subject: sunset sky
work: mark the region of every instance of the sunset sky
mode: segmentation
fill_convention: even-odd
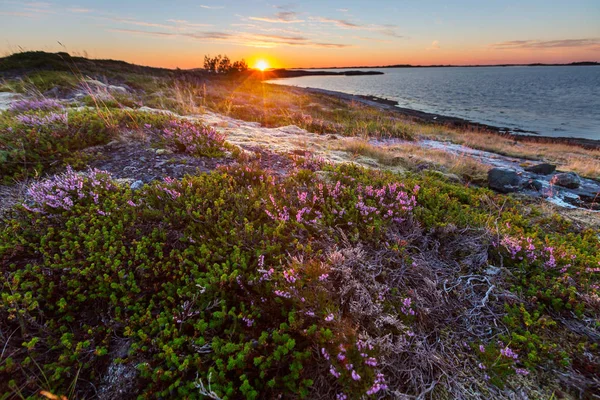
[[[97,1],[75,0],[25,1],[0,0],[0,50],[3,55],[22,50],[66,51],[95,58],[112,58],[145,65],[187,68],[201,67],[204,54],[226,54],[233,59],[245,58],[252,67],[260,58],[277,67],[313,67],[402,64],[480,64],[591,61],[600,61],[600,0],[551,1],[547,0],[516,1],[448,0],[320,1],[308,0],[288,3],[254,0],[239,1],[189,0],[113,0]]]

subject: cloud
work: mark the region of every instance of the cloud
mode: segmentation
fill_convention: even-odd
[[[374,24],[365,25],[357,23],[342,19],[335,19],[323,17],[311,17],[312,20],[319,22],[328,24],[332,24],[340,28],[345,29],[351,29],[369,31],[379,33],[388,36],[397,38],[401,38],[405,36],[400,35],[395,31],[396,25],[372,25]]]
[[[318,21],[319,22],[326,23],[330,23],[334,24],[339,27],[344,28],[356,29],[362,27],[362,25],[350,22],[346,20],[338,19],[333,19],[322,17],[318,17],[314,19]]]
[[[307,38],[302,36],[273,35],[259,34],[254,34],[246,32],[238,32],[234,33],[224,32],[196,32],[192,33],[178,32],[150,31],[131,29],[107,29],[112,32],[148,36],[170,38],[187,38],[204,41],[216,41],[251,47],[272,48],[282,46],[312,47],[315,48],[340,48],[351,47],[350,45],[338,43],[317,42],[311,41]]]
[[[178,28],[196,28],[209,27],[213,25],[211,24],[197,23],[192,23],[186,20],[170,19],[166,21],[169,22],[176,24]]]
[[[495,43],[489,45],[490,48],[501,50],[526,49],[542,49],[565,48],[584,48],[589,47],[596,48],[600,48],[600,38],[586,38],[582,39],[574,39],[552,40],[547,41],[535,40],[518,40]]]
[[[48,8],[52,6],[52,4],[48,2],[23,2],[22,4],[25,6],[33,8]]]
[[[95,11],[92,9],[77,7],[71,7],[73,8],[69,8],[66,10],[72,13],[91,13]]]
[[[341,12],[343,13],[345,13],[349,12],[349,9],[345,8],[341,8],[339,9],[335,10]]]
[[[261,17],[249,17],[250,21],[251,20],[274,23],[284,23],[288,24],[295,23],[301,23],[305,20],[297,19],[297,14],[292,11],[283,11],[277,13],[273,16]]]
[[[440,49],[439,42],[438,40],[434,40],[431,44],[426,50],[435,51],[439,50]]]
[[[35,17],[35,15],[30,13],[20,12],[10,12],[0,11],[0,15],[10,16],[17,17],[23,17],[30,18]]]
[[[39,8],[27,7],[23,9],[23,11],[28,12],[30,12],[36,14],[56,14],[56,12],[55,11],[43,8]]]
[[[210,10],[218,9],[222,9],[226,7],[222,6],[213,6],[203,5],[199,5],[199,7],[206,9],[212,9]]]
[[[111,32],[126,33],[140,35],[160,37],[187,37],[195,39],[229,39],[232,35],[228,33],[220,32],[208,32],[186,33],[169,32],[153,31],[148,31],[132,29],[106,29]]]
[[[125,18],[113,17],[114,18],[110,18],[110,20],[121,23],[138,26],[150,27],[154,27],[166,29],[175,29],[175,27],[173,26],[168,25],[159,23],[155,23],[151,22],[141,21],[129,18]]]

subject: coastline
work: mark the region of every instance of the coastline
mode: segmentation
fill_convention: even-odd
[[[343,92],[328,90],[324,89],[278,84],[277,85],[298,89],[315,94],[322,94],[336,97],[343,100],[360,102],[360,103],[381,109],[394,112],[418,122],[430,124],[438,124],[447,126],[451,128],[469,129],[483,131],[520,141],[543,143],[557,143],[573,145],[589,149],[600,149],[600,140],[582,138],[562,137],[557,137],[542,135],[536,132],[529,131],[496,126],[480,123],[466,119],[439,114],[432,113],[401,107],[399,107],[396,101],[375,96],[355,95]]]

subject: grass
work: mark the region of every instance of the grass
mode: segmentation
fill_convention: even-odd
[[[383,166],[399,166],[413,171],[417,171],[425,169],[436,170],[441,170],[448,173],[456,175],[466,181],[482,184],[486,181],[489,166],[481,163],[467,156],[460,156],[448,153],[442,150],[424,148],[415,143],[408,142],[404,143],[399,143],[389,146],[382,146],[371,144],[367,140],[355,139],[342,142],[341,149],[356,155],[362,155],[373,159]]]
[[[528,159],[532,164],[543,161],[557,164],[560,170],[576,172],[582,176],[600,180],[600,149],[587,149],[580,146],[566,144],[562,143],[517,141],[510,138],[484,132],[465,130],[445,129],[438,127],[427,127],[420,132],[423,137],[439,140],[446,140],[473,148],[513,157]]]
[[[73,85],[87,76],[103,80],[109,79],[115,84],[127,84],[135,90],[129,98],[106,99],[109,107],[133,106],[140,104],[155,108],[172,110],[177,113],[190,115],[209,110],[243,120],[259,122],[268,127],[276,127],[294,124],[311,132],[361,137],[394,137],[406,139],[428,138],[448,141],[481,150],[528,159],[533,163],[543,161],[557,164],[561,170],[575,172],[585,177],[600,179],[600,149],[588,149],[563,143],[516,141],[511,138],[479,130],[449,128],[443,125],[424,123],[391,111],[383,110],[356,102],[345,101],[330,95],[310,93],[302,89],[261,83],[260,76],[244,74],[231,77],[208,78],[200,72],[180,72],[133,66],[126,68],[126,63],[102,60],[91,62],[75,57],[57,57],[43,53],[25,54],[3,59],[8,71],[20,64],[42,67],[46,61],[52,70],[37,71],[24,80],[5,79],[3,90],[20,92],[27,90],[42,93],[52,87],[59,87],[65,90],[73,89]],[[55,63],[62,63],[59,69]]]
[[[118,83],[137,84],[134,100],[189,115],[213,111],[271,126],[294,124],[315,132],[352,137],[334,142],[352,156],[369,158],[384,168],[364,168],[351,163],[333,165],[310,154],[273,154],[268,146],[250,157],[213,130],[189,119],[125,108],[126,99],[87,97],[89,109],[75,110],[48,100],[34,100],[0,114],[0,170],[7,183],[30,181],[24,199],[3,212],[0,233],[0,398],[34,398],[42,393],[86,399],[100,391],[108,397],[171,398],[333,398],[344,395],[351,399],[426,395],[432,398],[551,398],[560,392],[566,397],[591,397],[598,392],[599,350],[598,344],[600,243],[597,226],[563,218],[553,208],[526,203],[463,183],[480,181],[487,168],[468,158],[425,148],[410,140],[422,136],[468,140],[475,132],[450,130],[403,119],[396,114],[358,104],[247,79],[205,80],[193,75],[140,77],[117,69],[103,71]],[[177,179],[162,177],[136,190],[102,171],[82,169],[79,173],[67,166],[76,152],[125,137],[192,157],[221,157],[228,151],[238,158],[235,164]],[[371,137],[405,139],[391,146],[374,146],[367,141]],[[558,147],[548,146],[544,156],[559,155]],[[464,182],[455,182],[449,174],[457,174]],[[581,149],[581,157],[595,154]]]

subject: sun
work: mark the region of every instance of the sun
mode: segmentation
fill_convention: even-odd
[[[261,70],[259,71],[264,71],[269,68],[269,67],[268,63],[264,60],[258,60],[256,64],[256,69]]]

